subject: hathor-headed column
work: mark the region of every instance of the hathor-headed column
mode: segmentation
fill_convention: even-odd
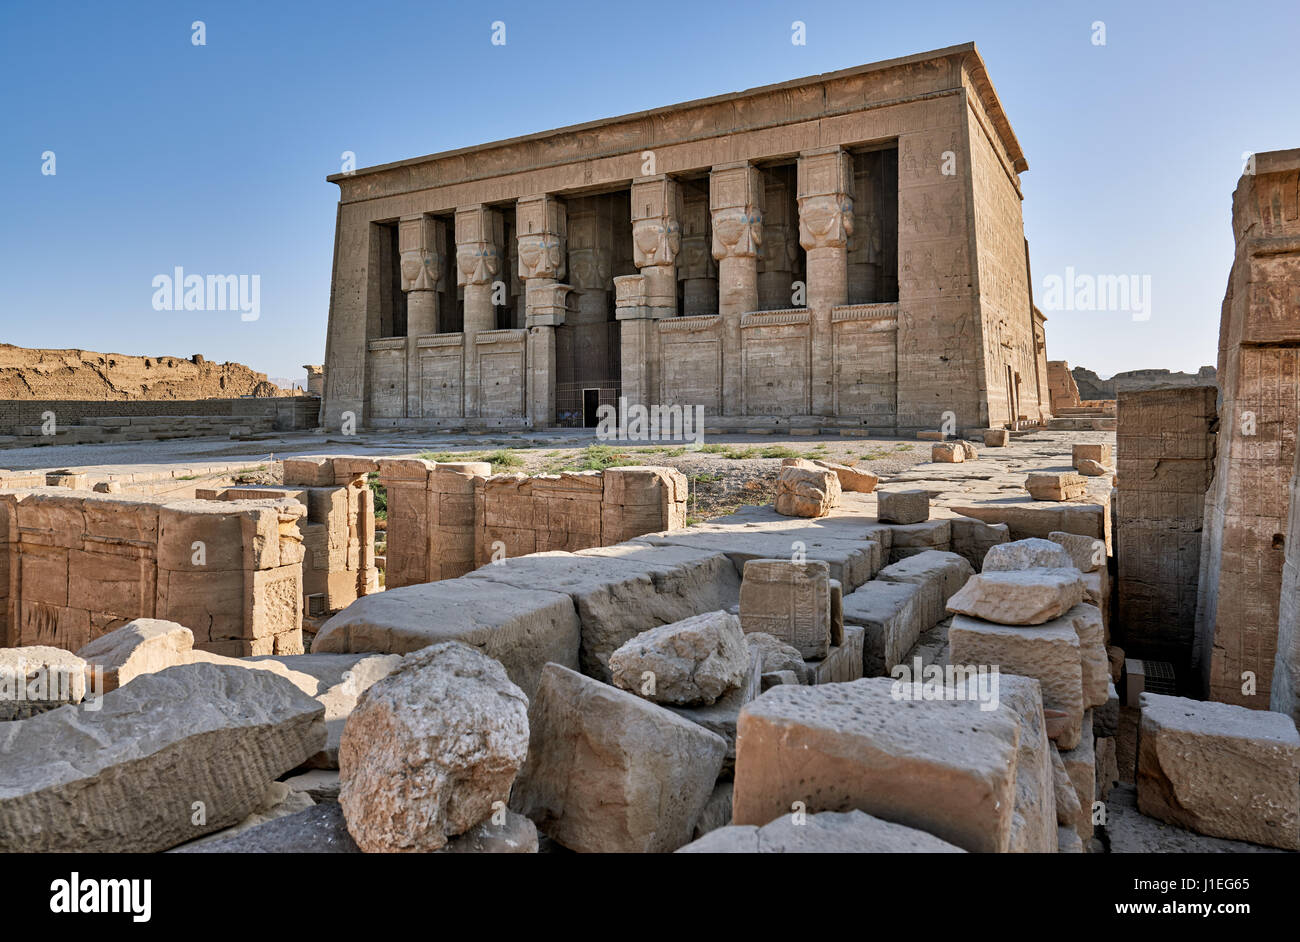
[[[455,217],[458,284],[464,288],[464,325],[463,329],[465,417],[477,417],[479,413],[479,375],[476,339],[479,332],[494,329],[493,284],[501,274],[501,250],[503,239],[503,221],[499,212],[479,204],[457,209]]]
[[[401,288],[407,295],[407,359],[407,417],[420,417],[423,413],[417,338],[438,332],[438,293],[445,288],[446,233],[442,222],[430,216],[418,214],[401,217],[398,223]]]
[[[712,254],[718,262],[719,310],[723,324],[723,392],[722,415],[744,415],[741,363],[741,314],[758,309],[757,263],[762,240],[762,211],[764,187],[760,172],[746,161],[713,167],[710,177],[710,206],[712,217]]]
[[[631,208],[633,259],[641,273],[614,279],[616,294],[616,317],[620,322],[620,336],[622,396],[629,404],[651,406],[658,397],[658,352],[655,319],[677,316],[677,260],[681,247],[682,194],[679,184],[664,174],[635,180],[630,193]]]
[[[525,286],[525,325],[528,331],[526,407],[532,427],[543,428],[555,425],[556,350],[555,328],[564,323],[565,301],[570,286],[557,284],[566,272],[566,216],[564,204],[552,195],[541,195],[519,199],[516,210],[517,251],[519,262],[518,273]]]
[[[800,243],[807,252],[807,305],[810,311],[812,412],[816,415],[830,416],[834,408],[832,358],[831,308],[848,302],[847,241],[853,229],[853,203],[850,195],[853,182],[851,158],[841,147],[830,147],[801,153],[798,162],[798,197]]]

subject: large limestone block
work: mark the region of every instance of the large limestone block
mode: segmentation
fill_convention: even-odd
[[[67,704],[80,704],[87,693],[87,664],[81,657],[63,649],[41,645],[0,648],[0,720],[22,720]],[[91,695],[102,692],[92,685]]]
[[[863,676],[865,630],[857,626],[846,626],[843,632],[842,643],[831,647],[825,658],[805,661],[805,667],[811,674],[811,684],[844,683],[859,679]]]
[[[315,753],[325,741],[322,706],[288,682],[270,672],[194,663],[144,675],[102,698],[100,710],[61,709],[0,727],[0,850],[7,852],[148,852],[162,850],[238,823],[262,804],[268,784]]]
[[[669,710],[558,665],[547,665],[534,705],[528,759],[513,792],[510,807],[532,819],[551,839],[572,850],[583,852],[671,852],[691,840],[694,827],[712,792],[727,749],[723,738]]]
[[[761,827],[750,825],[724,827],[711,831],[699,839],[679,849],[677,853],[963,853],[963,849],[924,831],[880,819],[855,809],[847,812],[824,812],[809,815],[797,825],[791,815],[783,815]]]
[[[1104,641],[1104,627],[1101,613],[1095,606],[1085,602],[1071,609],[1067,615],[1071,618],[1080,642],[1080,649],[1084,702],[1086,707],[1103,707],[1107,702],[1111,686],[1109,668],[1109,661]]]
[[[817,560],[795,562],[789,559],[757,559],[746,562],[740,593],[740,622],[745,632],[760,632],[771,635],[797,649],[804,658],[824,658],[829,652],[832,639],[830,572],[827,563]]]
[[[750,673],[750,654],[738,617],[719,610],[644,631],[621,646],[610,656],[609,665],[614,684],[622,689],[637,693],[656,703],[692,706],[712,704],[721,697],[745,683]]]
[[[1289,716],[1222,703],[1143,693],[1140,698],[1141,717],[1138,738],[1137,778],[1138,808],[1143,814],[1214,837],[1246,841],[1291,850],[1300,850],[1300,735]]]
[[[944,519],[934,519],[913,524],[888,525],[891,532],[888,562],[892,564],[911,556],[931,550],[948,551],[951,546],[951,521]]]
[[[1072,568],[1066,569],[1031,569],[1015,571],[986,571],[973,575],[962,588],[947,600],[947,611],[968,615],[1004,625],[1038,625],[1060,617],[1083,600],[1083,588],[1079,571]]]
[[[906,490],[877,490],[878,503],[877,516],[880,521],[886,523],[908,524],[924,522],[929,519],[930,507],[930,499],[928,491],[916,489]]]
[[[372,652],[406,654],[443,641],[455,640],[468,644],[501,661],[512,681],[530,696],[535,693],[543,665],[550,661],[577,668],[580,639],[579,619],[572,599],[561,591],[525,588],[461,578],[392,589],[362,598],[328,620],[313,640],[312,653]]]
[[[878,476],[866,470],[837,463],[814,460],[813,465],[834,472],[838,479],[842,490],[851,492],[870,493],[874,490],[879,480]]]
[[[1074,443],[1072,447],[1072,463],[1074,467],[1078,468],[1081,462],[1087,460],[1106,465],[1111,459],[1111,446],[1107,443]]]
[[[842,532],[829,525],[838,518],[831,517],[818,522],[825,525],[814,528],[799,526],[788,528],[717,525],[717,529],[706,529],[707,525],[696,526],[677,534],[649,535],[632,542],[650,546],[674,545],[724,553],[732,561],[737,573],[737,587],[745,565],[749,560],[765,558],[802,558],[825,561],[830,568],[830,577],[841,582],[846,592],[851,591],[870,579],[880,567],[885,550],[878,541],[865,537],[869,527],[845,528]],[[843,537],[824,535],[839,532],[850,534]]]
[[[1110,853],[1139,853],[1143,854],[1164,853],[1178,854],[1201,853],[1284,853],[1284,851],[1255,844],[1206,836],[1168,824],[1138,811],[1136,789],[1131,785],[1121,784],[1113,789],[1107,802],[1106,827]]]
[[[1079,802],[1080,810],[1075,820],[1071,823],[1085,845],[1093,836],[1092,808],[1096,793],[1096,757],[1090,711],[1085,712],[1079,741],[1074,748],[1060,752],[1061,761]]]
[[[1053,531],[1048,534],[1048,539],[1061,545],[1068,554],[1075,567],[1086,573],[1095,571],[1106,564],[1106,549],[1103,541],[1085,535],[1060,531]]]
[[[843,599],[846,625],[855,625],[864,628],[863,675],[868,677],[885,676],[897,664],[902,663],[923,632],[931,626],[924,621],[923,606],[919,600],[922,590],[921,586],[907,582],[890,582],[877,579],[867,583]]]
[[[608,658],[618,647],[646,629],[706,612],[729,609],[739,598],[739,580],[729,560],[723,554],[679,546],[651,546],[627,543],[576,553],[540,553],[484,566],[463,578],[470,584],[489,583],[568,594],[577,611],[581,630],[580,663],[585,674],[608,680]]]
[[[942,442],[933,445],[931,451],[931,461],[935,463],[961,463],[965,461],[965,451],[957,442]]]
[[[1057,849],[1057,824],[1054,797],[1054,778],[1051,742],[1048,738],[1042,705],[1041,686],[1036,679],[1001,672],[998,677],[998,696],[1020,719],[1020,734],[1017,754],[1015,800],[1010,849],[1014,852],[1031,853],[1055,853]]]
[[[1110,473],[1110,469],[1101,463],[1090,459],[1079,459],[1076,466],[1076,470],[1080,475],[1097,477]]]
[[[1020,722],[1008,708],[984,712],[971,703],[949,700],[897,700],[890,678],[871,678],[848,683],[809,687],[784,685],[771,688],[742,711],[739,723],[733,822],[760,826],[790,813],[794,802],[803,802],[806,812],[862,810],[885,820],[924,830],[969,851],[1007,851],[1011,838]]]
[[[1062,501],[1078,499],[1086,495],[1087,485],[1083,476],[1072,472],[1032,472],[1026,477],[1025,488],[1035,500]]]
[[[836,472],[824,469],[783,466],[779,469],[776,486],[775,507],[777,512],[788,516],[815,517],[826,516],[840,501],[842,489]]]
[[[799,682],[808,682],[809,675],[806,669],[805,661],[796,648],[765,632],[750,632],[745,634],[745,640],[753,655],[760,661],[762,674],[790,671],[795,674]]]
[[[189,662],[193,644],[193,634],[189,629],[174,622],[157,619],[142,618],[133,620],[122,627],[103,635],[77,652],[92,669],[99,668],[103,673],[102,680],[104,692],[112,690],[141,674],[154,673],[169,667]]]
[[[1050,743],[1050,755],[1052,768],[1056,818],[1058,824],[1074,830],[1076,835],[1075,825],[1081,813],[1081,807],[1077,791],[1065,766],[1059,750],[1055,743]]]
[[[340,803],[354,840],[366,852],[416,852],[437,850],[490,815],[496,802],[505,802],[528,749],[528,699],[509,679],[501,664],[476,649],[458,642],[443,642],[406,658],[398,669],[367,689],[348,718],[339,748]]]
[[[761,673],[759,661],[755,658],[750,664],[742,683],[728,692],[715,703],[706,705],[682,706],[662,704],[668,709],[680,716],[698,724],[722,737],[728,744],[721,775],[729,778],[734,767],[738,717],[743,707],[757,697],[761,691]]]
[[[982,572],[1005,571],[1015,571],[1039,568],[1070,568],[1074,561],[1061,545],[1053,541],[1035,538],[1029,538],[1010,542],[993,547],[988,551],[981,568]]]
[[[951,598],[956,595],[974,574],[972,568],[965,558],[955,553],[934,550],[920,553],[891,564],[880,571],[877,578],[883,581],[917,585],[920,590],[916,602],[919,617],[925,630],[937,624],[946,617],[946,610]]]
[[[1065,714],[1063,723],[1054,724],[1048,719],[1049,735],[1064,749],[1073,748],[1077,743],[1084,710],[1082,676],[1078,636],[1071,619],[1067,617],[1030,627],[996,624],[958,615],[953,620],[948,632],[950,664],[997,666],[1000,672],[1035,678],[1041,683],[1044,708]]]
[[[306,767],[316,769],[338,769],[338,749],[347,718],[355,707],[362,693],[371,685],[389,674],[401,664],[403,655],[387,654],[313,654],[248,659],[255,664],[277,662],[292,670],[315,677],[319,683],[316,699],[326,708],[327,741],[323,749],[307,760]]]

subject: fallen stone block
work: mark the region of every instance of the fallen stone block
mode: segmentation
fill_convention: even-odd
[[[1111,446],[1107,443],[1074,443],[1072,447],[1072,465],[1077,469],[1081,461],[1091,461],[1101,464],[1106,464],[1111,461],[1112,453]]]
[[[89,668],[102,670],[103,692],[112,690],[142,674],[155,673],[168,667],[189,663],[193,645],[193,633],[187,628],[174,622],[157,619],[142,618],[133,620],[122,627],[101,636],[78,651],[78,655],[86,661]]]
[[[1087,488],[1085,480],[1081,475],[1070,472],[1031,472],[1026,479],[1025,486],[1034,500],[1059,501],[1073,500],[1086,496]]]
[[[789,670],[778,671],[766,672],[761,675],[761,682],[760,687],[761,691],[765,691],[771,687],[781,684],[789,684],[796,685],[802,682],[796,672]]]
[[[961,556],[952,552],[928,551],[901,560],[882,569],[877,577],[879,581],[912,584],[920,589],[916,601],[917,614],[923,631],[945,619],[950,600],[957,595],[974,575],[971,565]]]
[[[900,525],[889,525],[892,532],[888,560],[890,564],[896,563],[903,559],[928,551],[948,551],[951,546],[951,521],[944,519],[935,519],[914,524]]]
[[[325,741],[322,706],[288,682],[268,672],[192,663],[145,675],[103,697],[99,710],[60,709],[6,725],[0,735],[0,852],[150,852],[162,850],[238,823],[262,803],[268,784],[315,753]]]
[[[930,500],[928,491],[917,489],[907,490],[878,490],[877,518],[884,523],[908,524],[924,522],[929,519],[930,509]]]
[[[751,632],[745,634],[746,642],[754,656],[760,660],[762,674],[788,671],[796,675],[798,684],[810,682],[811,676],[808,672],[803,658],[796,648],[765,632]]]
[[[793,802],[803,801],[806,812],[861,810],[889,821],[924,830],[969,851],[1006,851],[1010,845],[1019,721],[1008,708],[985,712],[959,701],[915,700],[904,704],[894,697],[894,680],[875,677],[844,684],[807,687],[776,686],[745,707],[739,720],[733,818],[735,824],[760,826],[790,813]]]
[[[1083,589],[1079,571],[1071,569],[1033,569],[1014,571],[985,571],[971,576],[964,586],[947,600],[947,611],[971,616],[1004,625],[1038,625],[1060,617],[1083,600]]]
[[[1207,836],[1169,824],[1139,812],[1137,806],[1137,793],[1133,785],[1121,784],[1113,789],[1107,802],[1106,829],[1111,853],[1171,853],[1175,854],[1202,853],[1284,853],[1277,849],[1234,840],[1228,840]]]
[[[851,591],[872,578],[881,566],[888,550],[876,539],[870,539],[867,534],[880,535],[874,526],[832,527],[839,518],[822,518],[817,529],[799,526],[780,529],[719,525],[712,531],[701,525],[679,533],[646,535],[631,543],[650,547],[679,546],[725,554],[733,564],[736,574],[734,603],[738,597],[740,580],[746,563],[755,559],[800,558],[825,561],[830,568],[830,577],[841,582],[846,592]]]
[[[1053,774],[1053,783],[1056,819],[1058,824],[1069,828],[1079,837],[1075,826],[1081,813],[1081,807],[1077,791],[1065,766],[1059,750],[1055,743],[1050,743],[1050,757]]]
[[[983,434],[983,439],[986,447],[1006,447],[1009,441],[1009,430],[1005,429],[988,429]]]
[[[585,673],[606,681],[609,677],[607,662],[614,650],[646,629],[707,612],[728,609],[739,598],[739,581],[730,560],[720,553],[674,545],[654,546],[638,543],[625,543],[572,553],[545,552],[488,564],[462,578],[470,584],[493,583],[568,594],[576,608],[581,628],[580,664]]]
[[[530,697],[536,690],[542,668],[549,661],[577,668],[581,634],[578,615],[571,597],[561,591],[530,589],[467,580],[462,578],[402,587],[363,597],[328,620],[317,634],[312,645],[313,653],[371,652],[405,654],[451,639],[474,646],[503,664],[512,681]]]
[[[871,493],[875,488],[879,480],[877,475],[865,470],[836,463],[815,460],[811,462],[816,466],[831,471],[836,474],[842,490],[863,493]]]
[[[1015,800],[1009,851],[1021,853],[1056,853],[1057,847],[1053,765],[1042,705],[1041,686],[1036,679],[1008,674],[998,674],[997,695],[1020,719],[1020,733],[1017,750]],[[978,694],[986,692],[977,686],[980,681],[967,677],[967,688]]]
[[[1048,539],[1059,544],[1068,554],[1075,567],[1086,573],[1095,571],[1106,564],[1106,549],[1103,541],[1079,534],[1053,531],[1048,535]]]
[[[1073,563],[1072,559],[1062,546],[1052,541],[1034,538],[1005,543],[991,548],[985,558],[981,568],[982,572],[1007,571],[1016,571],[1043,568],[1071,568]]]
[[[1081,731],[1075,748],[1060,751],[1060,758],[1076,794],[1081,810],[1073,824],[1081,840],[1085,843],[1093,838],[1092,808],[1096,790],[1096,761],[1090,711],[1086,711],[1081,724]]]
[[[859,626],[864,630],[863,677],[886,676],[895,665],[903,662],[924,631],[931,626],[926,624],[922,604],[919,600],[922,590],[921,586],[910,582],[891,582],[877,579],[867,583],[844,598],[845,624]]]
[[[1000,672],[1035,678],[1041,684],[1044,709],[1065,713],[1065,722],[1056,725],[1047,716],[1049,734],[1063,750],[1077,746],[1084,711],[1081,662],[1078,637],[1071,618],[1064,617],[1039,625],[1027,627],[991,623],[960,615],[954,618],[948,632],[950,664],[997,666]]]
[[[268,785],[261,804],[242,820],[233,826],[182,845],[183,848],[189,848],[215,841],[225,840],[268,822],[297,813],[312,807],[316,804],[315,800],[305,792],[296,789],[284,782],[276,781]]]
[[[710,831],[702,837],[679,849],[677,853],[963,853],[963,849],[923,831],[877,818],[858,810],[843,813],[831,811],[808,815],[801,823],[795,824],[790,814],[783,815],[761,827],[750,825],[724,827]]]
[[[935,463],[960,463],[965,461],[965,450],[956,442],[941,442],[933,445],[931,451],[931,461]]]
[[[414,852],[439,850],[452,837],[464,833],[494,812],[494,803],[506,801],[529,746],[528,699],[510,680],[501,664],[476,649],[458,642],[443,642],[406,657],[398,669],[367,688],[346,722],[338,753],[341,783],[339,802],[354,840],[366,852]]]
[[[727,742],[727,750],[720,774],[724,777],[730,777],[734,768],[737,721],[741,709],[761,693],[761,675],[759,661],[755,658],[750,664],[741,683],[729,691],[714,703],[705,705],[680,706],[666,703],[660,704],[685,719],[689,720],[722,737]]]
[[[1080,644],[1080,649],[1084,704],[1088,708],[1105,706],[1112,687],[1109,674],[1109,663],[1104,642],[1104,629],[1100,611],[1094,606],[1085,602],[1071,609],[1067,616],[1072,619]]]
[[[962,451],[966,461],[978,460],[978,453],[973,443],[965,440],[958,440],[956,444]]]
[[[947,436],[943,431],[933,430],[919,430],[916,434],[917,439],[923,441],[944,441]]]
[[[312,769],[284,778],[284,783],[294,790],[306,793],[316,802],[337,802],[340,788],[340,777],[337,769]]]
[[[81,703],[87,692],[87,663],[79,656],[60,648],[40,645],[0,648],[0,721],[24,720],[64,705]],[[91,694],[101,692],[92,687]]]
[[[1210,836],[1244,841],[1300,851],[1300,735],[1289,716],[1217,702],[1206,702],[1142,692],[1137,765],[1138,808],[1142,813]]]
[[[839,503],[842,491],[839,479],[836,472],[820,468],[806,468],[790,466],[782,466],[778,473],[776,488],[775,507],[778,513],[789,516],[812,517],[826,516]]]
[[[757,559],[746,562],[740,590],[740,622],[745,632],[763,632],[793,646],[805,658],[823,658],[829,653],[832,637],[829,565],[819,560],[796,562],[786,559]]]
[[[1080,475],[1089,476],[1101,476],[1110,473],[1110,469],[1098,462],[1088,459],[1080,459],[1075,466]]]
[[[528,758],[513,791],[510,807],[532,819],[548,836],[568,849],[581,852],[670,852],[690,841],[697,821],[712,793],[727,749],[723,738],[669,710],[555,664],[546,666],[534,705]]]
[[[642,632],[615,650],[608,661],[614,685],[664,705],[699,706],[711,704],[746,683],[751,673],[751,656],[740,621],[736,616],[720,611],[699,615]]]
[[[811,684],[845,683],[862,678],[863,662],[864,630],[856,626],[848,626],[844,631],[842,644],[832,646],[825,658],[805,661],[805,668],[811,675]]]

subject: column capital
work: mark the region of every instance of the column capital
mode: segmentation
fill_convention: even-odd
[[[761,175],[757,168],[746,162],[715,166],[710,173],[710,206],[713,232],[712,253],[714,258],[720,260],[730,257],[757,257],[762,241],[762,214],[764,186]]]
[[[808,251],[824,248],[845,248],[853,229],[853,169],[851,156],[840,147],[829,147],[800,153],[797,172],[800,244]]]
[[[681,246],[682,193],[678,182],[665,175],[634,179],[631,189],[631,217],[633,228],[634,262],[638,268],[674,264]]]
[[[398,226],[399,242],[401,290],[408,292],[417,290],[436,291],[445,288],[446,233],[442,222],[427,214],[415,214],[400,217]]]
[[[568,293],[573,290],[572,286],[543,278],[528,279],[526,291],[526,327],[559,326],[565,324],[566,306]]]
[[[552,279],[562,278],[566,275],[567,232],[565,204],[550,194],[521,198],[516,205],[516,227],[520,278],[526,281],[539,278]]]
[[[490,284],[501,272],[501,247],[503,240],[503,221],[499,212],[481,204],[458,208],[455,215],[458,285],[462,286]]]

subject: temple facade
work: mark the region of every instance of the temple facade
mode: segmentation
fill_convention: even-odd
[[[603,404],[702,407],[711,427],[721,429],[816,427],[887,433],[937,427],[995,427],[1038,422],[1049,414],[1044,324],[1033,304],[1018,177],[1028,166],[973,43],[789,82],[331,176],[339,191],[322,417],[326,427],[464,429],[591,426]]]

